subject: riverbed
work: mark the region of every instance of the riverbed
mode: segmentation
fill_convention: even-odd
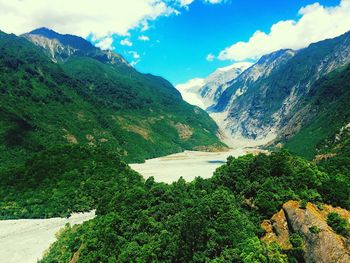
[[[146,179],[153,176],[157,182],[172,183],[182,177],[187,181],[191,181],[197,177],[210,178],[218,167],[226,163],[227,157],[232,156],[237,157],[245,154],[249,152],[255,151],[255,149],[239,148],[241,149],[233,149],[223,152],[210,152],[188,151],[170,155],[163,157],[146,160],[146,162],[141,164],[130,164],[131,168],[138,172]]]
[[[78,224],[93,218],[96,212],[92,211],[91,212],[74,214],[69,218],[34,219],[12,220],[0,220],[0,262],[13,263],[34,263],[43,256],[43,254],[56,239],[55,234],[69,222],[71,225]],[[172,183],[182,177],[187,181],[191,181],[197,177],[210,178],[218,167],[226,163],[227,157],[232,156],[237,157],[251,152],[255,153],[260,150],[252,148],[240,148],[221,152],[209,152],[187,151],[158,158],[150,159],[141,164],[130,164],[131,168],[139,172],[146,179],[153,176],[157,182]]]
[[[43,252],[48,249],[51,244],[56,240],[55,234],[68,223],[72,225],[80,224],[95,217],[95,210],[87,213],[78,213],[74,214],[69,218],[32,219],[8,220],[0,220],[0,262],[13,263],[34,263],[43,256]]]

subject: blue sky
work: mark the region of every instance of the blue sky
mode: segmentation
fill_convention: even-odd
[[[139,61],[135,66],[140,71],[163,76],[175,84],[181,83],[195,77],[205,77],[217,68],[232,64],[232,60],[223,60],[215,59],[211,61],[205,60],[208,54],[218,54],[220,51],[238,41],[247,41],[257,29],[266,32],[278,21],[292,19],[297,21],[300,17],[297,12],[302,7],[316,2],[311,0],[282,0],[266,1],[256,0],[252,1],[242,0],[233,0],[226,3],[213,5],[194,0],[187,10],[183,9],[179,15],[163,16],[150,23],[150,28],[142,33],[140,28],[129,31],[131,37],[126,37],[134,45],[128,46],[119,45],[121,40],[126,38],[115,36],[114,47],[116,51],[126,57],[128,61]],[[338,5],[340,1],[317,1],[324,6],[333,6]],[[141,34],[148,37],[150,41],[141,41],[137,39]],[[135,51],[141,58],[134,59],[130,51]]]
[[[104,49],[112,49],[121,54],[133,65],[142,72],[163,76],[175,84],[181,83],[197,77],[205,77],[219,67],[227,66],[238,61],[254,61],[263,55],[284,48],[300,49],[312,43],[328,38],[332,38],[350,30],[350,0],[101,0],[97,2],[92,0],[50,0],[40,1],[36,0],[16,1],[0,0],[0,30],[10,33],[21,34],[40,27],[48,27],[58,32],[82,36]],[[208,55],[211,61],[207,61]]]

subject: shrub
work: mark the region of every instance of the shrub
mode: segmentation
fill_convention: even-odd
[[[301,200],[299,204],[299,207],[302,209],[306,209],[307,203],[307,201],[305,200]]]
[[[321,231],[319,227],[317,226],[311,226],[309,229],[310,232],[314,234],[317,234]]]
[[[342,235],[346,237],[350,236],[350,234],[349,223],[337,213],[333,212],[332,212],[328,214],[327,219],[327,224],[338,234]]]

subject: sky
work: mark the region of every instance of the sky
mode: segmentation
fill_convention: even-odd
[[[263,55],[282,48],[300,49],[314,42],[339,35],[350,30],[350,0],[184,0],[70,0],[0,0],[0,30],[10,33],[21,34],[36,28],[45,26],[62,33],[69,33],[84,37],[103,49],[111,49],[122,55],[137,69],[142,72],[163,76],[175,85],[199,77],[205,77],[219,67],[227,66],[240,61],[255,61]]]

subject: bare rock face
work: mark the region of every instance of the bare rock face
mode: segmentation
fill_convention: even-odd
[[[288,223],[283,209],[282,209],[272,217],[271,220],[264,220],[261,225],[263,229],[264,229],[266,233],[262,240],[266,242],[267,243],[275,242],[279,244],[283,249],[291,249],[292,247],[291,243],[289,241],[289,236],[290,238],[289,232]]]
[[[327,205],[321,210],[309,202],[305,208],[300,208],[298,201],[288,201],[283,206],[280,212],[276,213],[270,220],[265,220],[262,225],[266,232],[266,235],[261,239],[268,243],[275,242],[281,245],[283,249],[290,249],[289,236],[292,233],[298,233],[302,238],[304,242],[303,250],[305,251],[303,255],[305,262],[340,263],[346,263],[350,262],[350,239],[339,235],[332,230],[330,226],[327,225],[327,215],[331,212],[336,212],[344,218],[350,221],[350,212],[344,209],[334,207]],[[316,231],[309,230],[313,228],[318,230]]]
[[[225,89],[219,97],[215,106],[209,108],[210,111],[222,115],[220,125],[228,134],[235,138],[244,138],[264,141],[264,139],[272,140],[280,137],[287,139],[297,132],[317,114],[311,109],[307,99],[313,97],[312,88],[316,81],[337,68],[348,65],[350,57],[350,31],[336,38],[318,42],[298,51],[290,50],[279,50],[264,56],[255,64],[227,84]]]

